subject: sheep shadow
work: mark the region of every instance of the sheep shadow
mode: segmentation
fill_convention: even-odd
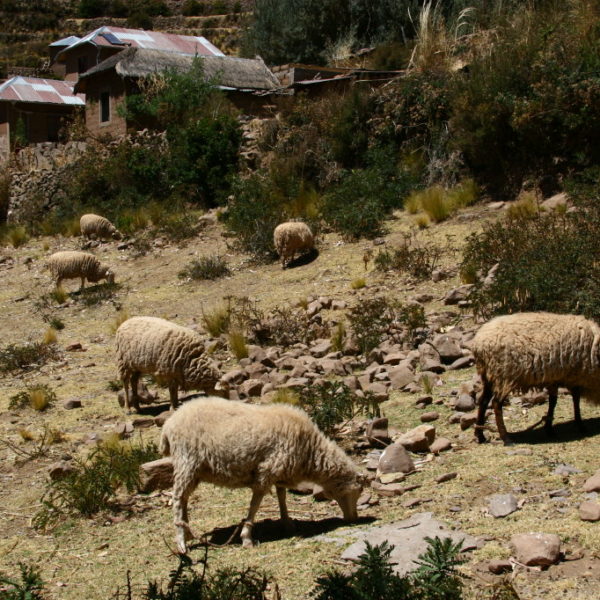
[[[332,517],[319,520],[301,520],[293,519],[294,531],[286,531],[279,519],[267,519],[255,522],[252,534],[254,539],[261,543],[273,542],[295,537],[306,539],[330,532],[341,527],[350,525],[340,517]],[[237,527],[237,523],[228,527],[216,528],[210,533],[209,543],[218,544],[223,544],[229,540]],[[352,525],[363,525],[373,523],[377,518],[370,516],[363,516],[356,520]],[[232,541],[232,545],[242,545],[238,532]],[[191,548],[201,547],[202,544],[193,544]]]
[[[171,409],[170,400],[155,402],[148,404],[140,403],[140,409],[138,414],[144,416],[157,416],[163,412],[169,411]],[[179,403],[180,405],[191,400],[198,398],[205,398],[208,396],[204,393],[194,393],[183,397],[179,397]]]
[[[319,255],[318,249],[314,248],[303,254],[291,261],[287,264],[286,269],[289,269],[307,265],[314,261]]]
[[[564,443],[573,441],[577,441],[600,434],[600,417],[588,419],[583,419],[585,430],[579,429],[574,421],[568,421],[554,424],[553,431],[553,435],[548,435],[545,430],[541,427],[531,430],[525,430],[517,432],[510,432],[510,438],[514,443],[535,445],[542,444]]]

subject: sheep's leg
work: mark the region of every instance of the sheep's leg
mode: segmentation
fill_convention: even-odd
[[[570,389],[573,399],[574,413],[575,421],[577,426],[580,431],[585,432],[586,428],[582,421],[580,409],[580,403],[581,391],[579,387],[575,387]]]
[[[130,396],[129,387],[131,376],[129,372],[122,374],[122,378],[124,389],[125,396],[124,405],[126,412],[129,412],[130,402]]]
[[[509,436],[504,422],[503,415],[503,410],[502,406],[504,399],[503,397],[499,397],[495,395],[492,401],[492,405],[495,415],[498,432],[501,439],[505,445],[513,444]]]
[[[253,490],[253,493],[248,514],[244,521],[241,533],[242,545],[245,548],[251,547],[255,544],[252,539],[252,529],[255,517],[264,496],[264,490]]]
[[[169,385],[169,389],[170,399],[171,408],[174,410],[177,408],[178,404],[178,386],[177,382],[170,381]]]
[[[550,386],[547,388],[549,397],[549,404],[547,413],[545,419],[544,428],[548,436],[549,435],[554,435],[553,424],[554,414],[557,401],[558,392],[558,388],[555,386]]]
[[[178,550],[181,554],[186,554],[187,550],[186,541],[196,537],[189,526],[188,509],[188,501],[189,497],[196,486],[196,482],[188,473],[182,474],[176,473],[173,489],[173,506],[174,522],[176,529],[176,542]]]
[[[81,282],[80,291],[84,290],[85,288],[85,277],[81,277]]]
[[[475,434],[478,442],[482,443],[486,441],[483,431],[485,424],[487,408],[492,397],[492,389],[488,380],[484,377],[482,377],[483,388],[479,400],[478,413],[475,428]]]
[[[132,401],[132,404],[135,411],[139,413],[139,400],[138,389],[140,374],[139,372],[134,371],[131,376]]]
[[[277,495],[281,519],[285,530],[287,533],[291,533],[294,529],[293,521],[290,519],[287,508],[286,501],[286,488],[281,486],[276,486]]]

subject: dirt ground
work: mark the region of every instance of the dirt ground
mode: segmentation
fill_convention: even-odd
[[[164,579],[177,562],[170,550],[174,533],[168,491],[137,497],[129,510],[88,519],[72,517],[47,534],[31,529],[31,518],[38,509],[49,465],[66,455],[84,455],[93,445],[89,434],[105,435],[129,419],[107,385],[116,378],[113,332],[118,307],[133,315],[161,316],[187,326],[201,324],[202,311],[220,304],[227,295],[252,297],[263,308],[293,304],[314,294],[353,302],[372,294],[386,294],[401,300],[418,293],[432,293],[436,299],[426,305],[427,312],[458,309],[440,303],[445,291],[460,283],[457,275],[440,283],[427,282],[416,285],[404,276],[377,273],[371,263],[365,273],[363,252],[372,242],[346,243],[333,234],[323,236],[316,261],[284,272],[277,263],[258,267],[228,248],[218,223],[184,246],[165,245],[138,259],[110,242],[93,251],[115,269],[121,287],[115,299],[89,308],[75,301],[55,312],[66,325],[57,336],[62,358],[42,368],[0,379],[0,439],[25,448],[18,429],[40,432],[46,425],[64,432],[66,440],[52,446],[46,457],[23,462],[6,443],[0,446],[0,571],[15,575],[17,562],[24,561],[40,567],[52,599],[107,599],[125,582],[128,569],[137,590],[149,580]],[[535,531],[559,534],[568,559],[545,571],[518,569],[510,578],[521,598],[580,599],[596,597],[600,578],[600,524],[580,521],[577,508],[583,499],[582,482],[598,469],[600,408],[586,404],[581,407],[589,432],[581,436],[573,426],[571,400],[562,397],[557,406],[555,438],[549,439],[541,431],[523,432],[547,410],[545,405],[527,409],[511,405],[505,412],[508,430],[515,433],[516,446],[505,447],[496,441],[480,446],[473,441],[473,432],[447,422],[452,411],[445,403],[451,390],[472,379],[474,369],[445,373],[433,393],[441,418],[434,423],[438,435],[450,438],[454,449],[438,457],[430,456],[408,482],[422,486],[399,497],[384,498],[361,514],[361,520],[350,527],[342,523],[337,506],[290,494],[289,505],[298,530],[290,537],[277,527],[277,499],[265,498],[254,533],[261,545],[244,551],[238,543],[211,551],[211,565],[257,566],[276,578],[285,600],[305,598],[317,574],[337,564],[343,547],[317,537],[331,530],[338,536],[366,524],[392,522],[427,509],[449,524],[487,540],[484,546],[470,555],[464,569],[469,598],[486,598],[498,578],[487,571],[488,559],[510,557],[509,538],[514,533]],[[57,250],[78,248],[78,239],[38,238],[18,249],[0,248],[0,255],[14,258],[0,264],[0,300],[2,345],[40,340],[48,326],[41,318],[39,299],[53,288],[48,273],[42,269],[44,257]],[[225,540],[248,508],[249,490],[229,490],[202,484],[190,501],[192,530],[212,532],[214,541]],[[444,266],[456,266],[466,236],[498,213],[483,207],[463,211],[453,219],[417,234],[423,242],[447,246]],[[182,282],[176,275],[194,256],[224,254],[233,272],[230,277],[212,282]],[[32,383],[48,383],[59,397],[55,405],[45,412],[8,409],[9,398]],[[415,395],[394,392],[382,408],[392,427],[402,431],[421,423]],[[502,520],[486,515],[486,496],[511,492],[520,500],[521,509]],[[389,248],[414,227],[412,217],[400,213],[389,223],[390,233],[383,238]],[[581,471],[567,477],[553,474],[554,467],[565,462]],[[62,403],[76,397],[84,406],[75,410],[65,410]],[[360,291],[351,290],[351,281],[364,276],[368,285]],[[457,478],[436,485],[435,478],[447,472],[457,472]],[[78,341],[85,351],[67,353],[63,348]],[[142,431],[143,439],[158,439],[158,428]],[[196,547],[191,554],[193,559],[202,558],[203,550]],[[417,498],[422,501],[410,509],[402,505]],[[76,280],[64,284],[69,291],[77,290]],[[548,492],[564,488],[564,494],[553,497]]]

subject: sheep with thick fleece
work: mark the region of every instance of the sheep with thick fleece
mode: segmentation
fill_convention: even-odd
[[[109,220],[101,216],[94,214],[83,214],[80,219],[80,226],[81,234],[88,239],[92,239],[96,238],[101,239],[106,239],[110,238],[117,239],[121,239],[121,234]]]
[[[140,374],[153,374],[168,383],[171,406],[176,409],[178,402],[178,390],[201,389],[208,393],[214,393],[221,373],[207,357],[203,338],[194,331],[160,318],[139,316],[130,318],[120,325],[116,333],[116,344],[118,372],[124,384],[125,396],[125,409],[129,412],[130,398],[134,409],[139,411],[138,384]]]
[[[81,289],[84,289],[86,279],[90,282],[95,283],[105,278],[109,283],[114,283],[114,273],[108,266],[101,263],[93,254],[77,251],[61,251],[53,254],[47,259],[46,264],[56,282],[56,286],[59,287],[63,279],[81,278]]]
[[[283,268],[293,260],[296,252],[302,252],[314,249],[314,236],[307,224],[302,222],[291,221],[279,224],[274,231],[274,243],[276,250],[280,257]]]
[[[502,404],[511,392],[522,392],[532,389],[547,388],[549,395],[549,406],[547,415],[544,419],[546,432],[552,433],[552,424],[559,386],[568,388],[573,398],[575,419],[578,426],[582,428],[579,402],[581,397],[600,404],[600,327],[594,322],[577,315],[565,315],[540,312],[536,313],[519,313],[495,318],[481,327],[471,342],[471,347],[483,386],[479,401],[476,434],[480,442],[485,441],[483,430],[487,406],[491,399],[500,437],[506,443],[510,442],[502,416]]]
[[[164,423],[160,444],[162,454],[172,457],[174,472],[173,500],[174,520],[177,532],[176,540],[179,552],[186,553],[186,540],[194,537],[188,523],[187,499],[201,481],[230,488],[249,487],[253,493],[248,514],[243,523],[241,537],[244,548],[253,545],[251,531],[255,517],[264,496],[272,486],[276,488],[281,518],[286,529],[292,525],[286,506],[286,488],[293,487],[303,481],[311,481],[322,486],[326,495],[337,501],[346,520],[357,520],[356,504],[362,488],[363,478],[353,463],[335,443],[325,437],[302,410],[285,404],[256,405],[210,397],[189,401],[182,406]]]

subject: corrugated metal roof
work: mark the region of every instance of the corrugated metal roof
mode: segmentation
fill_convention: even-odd
[[[155,49],[188,55],[211,56],[225,56],[222,52],[202,36],[189,36],[152,31],[148,31],[111,26],[103,26],[87,34],[60,52],[59,55],[83,44],[90,43],[98,46],[119,48],[125,45],[137,48]]]
[[[73,45],[81,39],[77,36],[72,35],[61,39],[49,44],[50,47],[65,47]]]
[[[0,100],[16,101],[34,103],[57,104],[85,106],[85,94],[74,94],[73,86],[70,82],[64,81],[17,76],[10,79],[0,85]]]

